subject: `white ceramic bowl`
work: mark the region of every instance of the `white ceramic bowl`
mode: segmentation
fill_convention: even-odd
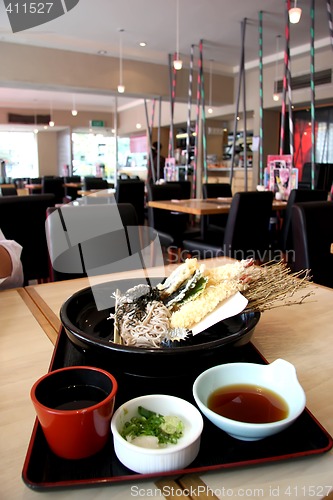
[[[111,423],[111,430],[113,435],[115,452],[119,460],[127,467],[133,471],[140,473],[156,473],[177,470],[185,468],[195,459],[199,452],[201,435],[203,427],[203,420],[201,415],[197,408],[185,400],[170,395],[154,394],[139,397],[131,400],[125,403],[118,408],[114,414]],[[165,448],[157,449],[150,449],[137,446],[125,440],[120,434],[125,422],[130,420],[133,416],[137,415],[138,406],[142,406],[147,409],[163,415],[169,415],[178,416],[183,422],[185,427],[184,434],[175,445],[169,445]]]
[[[264,365],[249,363],[232,363],[215,366],[205,371],[198,376],[193,385],[193,396],[200,410],[216,426],[235,438],[248,441],[258,440],[277,433],[285,429],[303,412],[306,402],[305,394],[297,378],[295,367],[287,361],[279,359],[270,364]],[[236,384],[249,384],[268,389],[279,395],[288,404],[288,412],[286,418],[274,422],[264,423],[250,423],[234,420],[224,417],[208,408],[207,403],[209,397],[216,389]]]

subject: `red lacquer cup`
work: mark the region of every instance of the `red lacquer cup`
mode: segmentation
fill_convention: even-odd
[[[95,454],[105,446],[110,434],[110,423],[114,408],[116,394],[118,387],[116,379],[108,372],[98,368],[85,366],[73,366],[59,369],[48,373],[35,382],[31,390],[31,398],[39,421],[50,449],[57,455],[66,459],[79,459],[88,457]]]

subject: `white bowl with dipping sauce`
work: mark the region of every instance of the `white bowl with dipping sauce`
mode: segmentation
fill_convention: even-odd
[[[115,453],[120,461],[128,468],[135,472],[144,474],[164,472],[183,469],[192,463],[199,453],[201,436],[203,427],[203,419],[201,414],[195,406],[183,399],[169,395],[159,394],[153,394],[135,398],[125,403],[118,408],[114,414],[111,421],[111,431],[113,435]],[[128,442],[121,434],[125,422],[130,421],[132,417],[137,415],[139,406],[164,416],[176,416],[180,418],[184,425],[183,436],[179,438],[177,444],[169,444],[165,447],[161,448],[145,448]]]
[[[234,438],[247,441],[259,440],[280,432],[292,424],[303,411],[306,403],[306,396],[297,378],[295,367],[290,363],[282,359],[276,359],[273,363],[266,365],[251,363],[232,363],[215,366],[205,371],[198,376],[193,385],[193,396],[200,410],[211,422]]]

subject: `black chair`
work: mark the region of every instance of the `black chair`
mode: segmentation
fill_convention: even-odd
[[[28,182],[28,184],[42,184],[42,178],[40,177],[36,177],[38,178],[30,178]],[[37,188],[34,188],[30,190],[30,194],[41,194],[41,190]]]
[[[24,189],[23,188],[25,187],[25,183],[27,183],[29,182],[29,178],[16,178],[12,179],[13,184],[15,184],[16,188]]]
[[[315,163],[314,167],[314,185],[315,189],[322,190],[329,192],[331,188],[333,180],[333,163]],[[311,176],[312,174],[312,163],[308,162],[304,164],[302,170],[302,177],[298,184],[299,189],[306,189],[310,190],[312,186]]]
[[[221,230],[224,231],[227,223],[228,214],[216,214],[212,215],[202,216],[201,221],[201,229],[203,237],[208,241],[212,242],[212,243],[220,241],[221,235]],[[225,197],[229,198],[232,197],[232,189],[230,183],[203,183],[202,188],[203,199],[212,198]]]
[[[192,238],[200,235],[201,231],[195,228],[190,227],[188,221],[188,214],[183,214],[175,211],[171,211],[148,207],[148,222],[150,227],[154,228],[157,232],[159,234],[162,246],[167,247],[173,246],[180,247],[184,237]],[[183,199],[183,191],[181,185],[178,183],[167,183],[159,185],[148,184],[147,189],[148,201],[155,201],[177,199]]]
[[[145,184],[143,180],[118,180],[116,188],[115,198],[117,203],[131,203],[134,207],[137,215],[138,223],[143,226],[144,222],[145,216],[144,210],[145,200]]]
[[[88,191],[90,190],[99,189],[108,189],[109,187],[108,181],[104,179],[96,177],[85,177],[84,182],[84,189]]]
[[[77,199],[78,195],[78,190],[81,188],[73,187],[69,187],[65,186],[64,190],[65,192],[65,196],[72,200],[72,201]],[[81,177],[77,175],[72,176],[64,177],[64,184],[69,183],[78,183],[78,185],[81,181]]]
[[[280,250],[285,254],[285,258],[287,262],[289,261],[288,252],[293,250],[292,230],[292,208],[295,203],[317,201],[323,201],[327,200],[327,192],[322,190],[300,189],[291,190],[284,215],[281,231],[280,240],[276,248]]]
[[[55,203],[58,204],[62,204],[64,201],[65,194],[64,183],[64,178],[62,177],[48,177],[46,176],[42,178],[42,194],[54,194],[55,198]]]
[[[211,244],[203,239],[183,240],[183,249],[188,251],[191,254],[199,258],[210,258],[224,255],[238,260],[252,258],[261,262],[270,260],[269,253],[270,244],[269,227],[269,222],[272,208],[273,196],[273,192],[239,192],[234,195],[232,201],[225,230],[221,235],[221,245]]]
[[[190,199],[191,197],[192,185],[191,181],[168,181],[166,184],[170,186],[175,186],[180,188],[181,194],[181,198],[179,199]]]
[[[0,195],[4,196],[8,196],[17,195],[17,188],[15,187],[4,187],[0,188]]]
[[[149,241],[142,235],[141,228],[137,224],[137,218],[133,204],[124,204],[115,205],[89,205],[75,206],[68,204],[58,208],[49,209],[46,226],[46,231],[54,282],[55,281],[79,278],[148,267],[142,259],[142,249],[145,241],[149,249]]]
[[[294,259],[292,269],[294,271],[301,271],[310,268],[313,281],[318,284],[333,288],[333,255],[332,251],[333,235],[333,201],[323,201],[317,202],[297,203],[292,207],[292,222],[294,245]]]
[[[24,274],[24,284],[27,285],[30,280],[47,280],[49,276],[49,267],[48,252],[45,234],[45,227],[46,211],[48,207],[53,207],[55,203],[55,196],[52,194],[35,194],[37,195],[17,196],[8,196],[0,197],[0,226],[7,239],[15,239],[23,248],[21,256]]]

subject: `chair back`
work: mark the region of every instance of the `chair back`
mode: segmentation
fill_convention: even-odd
[[[228,197],[232,197],[232,189],[230,184],[228,183],[203,183],[202,186],[202,190],[203,198],[205,199],[209,198]]]
[[[53,280],[57,281],[97,275],[113,272],[118,272],[142,267],[139,257],[135,259],[128,259],[129,256],[137,253],[141,247],[135,210],[131,204],[123,204],[83,205],[75,206],[68,204],[61,207],[49,209],[46,224],[46,232],[53,275]]]
[[[210,198],[227,197],[227,198],[232,197],[232,189],[230,183],[202,183],[202,193],[204,199]],[[228,214],[214,214],[214,215],[201,216],[201,222],[202,234],[208,236],[209,230],[215,231],[219,229],[224,229],[226,225],[228,217]]]
[[[69,187],[65,186],[64,190],[65,192],[65,196],[69,198],[72,201],[77,199],[78,195],[78,190],[81,188],[73,187]],[[81,177],[77,175],[73,175],[75,176],[70,176],[64,177],[64,183],[80,183],[81,181]]]
[[[281,241],[280,246],[282,251],[286,252],[293,249],[292,230],[292,208],[295,203],[315,201],[323,201],[327,200],[327,192],[322,190],[300,189],[292,189],[288,199],[281,231]]]
[[[167,241],[181,241],[182,237],[187,225],[188,219],[188,215],[177,212],[148,207],[148,220],[149,226],[153,228],[157,231],[169,235],[170,239]],[[183,192],[179,183],[167,183],[159,185],[148,184],[147,187],[149,201],[155,201],[177,199],[181,199]]]
[[[3,187],[1,188],[0,189],[0,195],[5,196],[17,195],[17,188],[15,187]]]
[[[179,187],[181,191],[181,194],[180,199],[187,199],[191,198],[192,185],[191,181],[169,181],[165,184],[172,186]]]
[[[315,189],[323,190],[328,193],[331,188],[333,180],[333,163],[314,163],[314,185]],[[302,177],[300,182],[299,180],[299,189],[311,189],[312,183],[312,163],[308,162],[304,164],[302,170]]]
[[[30,178],[28,182],[28,184],[38,184],[36,185],[42,184],[42,178],[40,177],[36,177],[38,178]],[[29,190],[30,194],[41,194],[41,189],[37,187]]]
[[[67,183],[80,183],[81,181],[81,176],[77,175],[72,175],[74,176],[68,176],[64,177],[64,182]]]
[[[333,235],[333,201],[318,201],[319,202],[296,203],[292,209],[292,227],[294,243],[294,260],[292,266],[293,271],[301,271],[305,269],[310,269],[313,281],[316,283],[333,288],[333,255],[332,251]]]
[[[95,177],[85,177],[84,182],[84,188],[85,190],[102,189],[108,189],[109,185],[107,180],[101,178]]]
[[[134,206],[137,216],[138,222],[140,225],[144,225],[145,186],[144,181],[140,180],[118,180],[116,188],[115,198],[117,203],[130,203]]]
[[[272,209],[273,193],[269,191],[265,192],[242,192],[236,193],[233,197],[224,235],[223,248],[224,255],[239,259],[253,258],[262,261],[267,260],[267,252],[269,248],[270,237],[269,230],[269,223]]]
[[[0,226],[7,239],[11,239],[15,240],[23,247],[21,257],[23,268],[25,285],[30,280],[40,280],[49,278],[48,252],[45,234],[46,209],[55,205],[55,196],[52,194],[35,194],[37,195],[17,196],[8,196],[0,197]]]
[[[46,176],[42,178],[42,194],[46,194],[49,193],[54,194],[56,202],[54,203],[59,204],[63,203],[63,202],[65,194],[64,183],[64,178],[62,177],[48,177]]]

